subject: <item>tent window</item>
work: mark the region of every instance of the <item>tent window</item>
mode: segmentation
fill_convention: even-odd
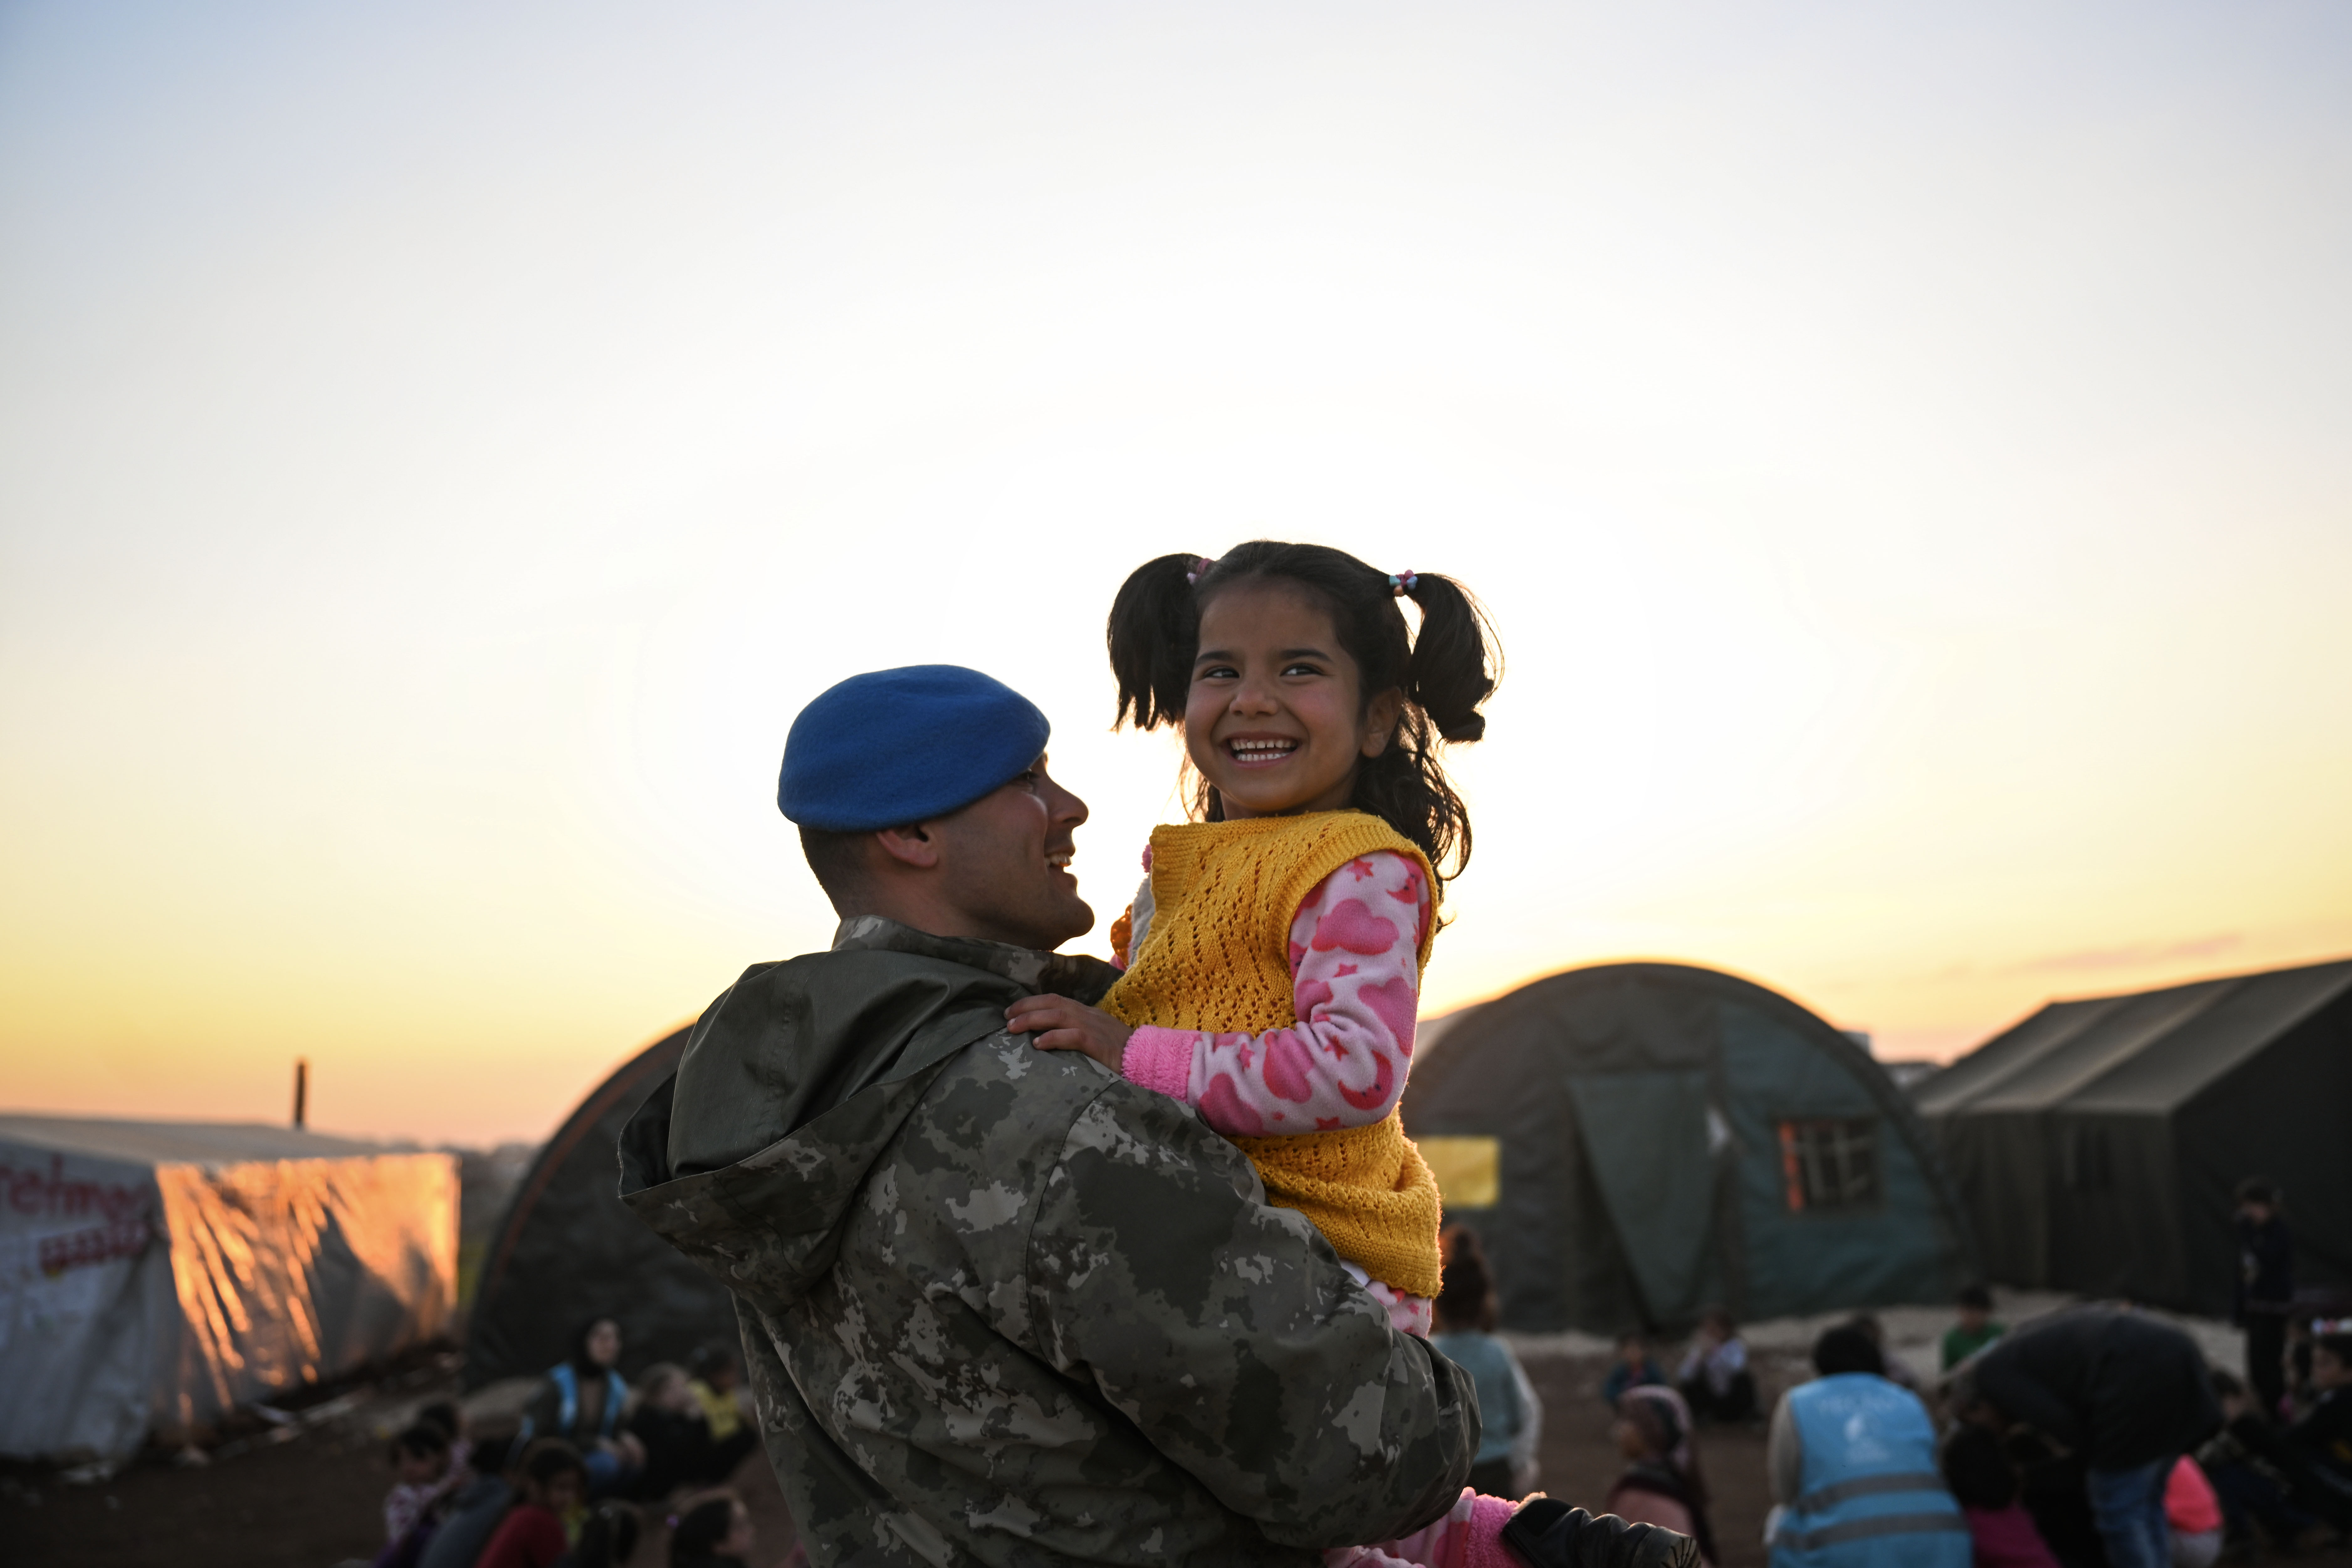
[[[1786,1203],[1790,1213],[1846,1212],[1876,1206],[1880,1199],[1875,1121],[1867,1119],[1781,1121],[1779,1129]]]

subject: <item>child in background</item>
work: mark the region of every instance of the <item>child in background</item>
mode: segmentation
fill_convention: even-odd
[[[1631,1388],[1648,1385],[1666,1386],[1667,1381],[1655,1361],[1650,1355],[1647,1341],[1640,1333],[1626,1333],[1617,1341],[1617,1356],[1605,1377],[1601,1392],[1604,1403],[1613,1411],[1618,1410],[1622,1396]]]
[[[1675,1387],[1698,1422],[1736,1423],[1753,1419],[1757,1414],[1756,1386],[1746,1347],[1727,1308],[1713,1306],[1703,1310],[1699,1327],[1678,1370]]]
[[[1974,1568],[2058,1568],[2057,1562],[2021,1500],[2019,1479],[1997,1436],[1984,1427],[1962,1423],[1944,1443],[1939,1463],[1947,1484],[1967,1519],[1971,1538]]]
[[[1992,1319],[1992,1299],[1988,1289],[1976,1283],[1960,1289],[1957,1298],[1958,1322],[1944,1333],[1940,1346],[1940,1371],[1947,1373],[1978,1352],[1998,1340],[2005,1331],[2005,1325]]]
[[[1660,1385],[1637,1385],[1623,1395],[1612,1433],[1629,1464],[1611,1487],[1603,1510],[1633,1522],[1648,1522],[1695,1538],[1704,1563],[1713,1565],[1717,1559],[1704,1487],[1689,1441],[1687,1417],[1680,1396]]]
[[[2171,1538],[2172,1568],[2212,1568],[2223,1545],[2223,1515],[2214,1489],[2193,1457],[2183,1455],[2168,1475],[2164,1496],[2165,1513]]]
[[[412,1423],[393,1439],[387,1457],[397,1479],[383,1503],[386,1546],[398,1546],[424,1521],[429,1510],[450,1490],[459,1473],[451,1461],[449,1436],[436,1425],[420,1421]]]
[[[510,1439],[494,1435],[474,1442],[469,1456],[470,1478],[448,1497],[440,1521],[417,1559],[417,1568],[473,1568],[513,1503],[515,1494],[504,1472],[513,1446]]]
[[[551,1568],[568,1550],[588,1489],[589,1472],[577,1448],[559,1438],[542,1438],[530,1444],[518,1467],[518,1500],[488,1540],[474,1568]]]
[[[1497,1310],[1491,1275],[1475,1234],[1458,1228],[1447,1232],[1443,1287],[1435,1303],[1436,1331],[1430,1342],[1444,1355],[1473,1374],[1483,1423],[1480,1447],[1467,1481],[1472,1491],[1506,1497],[1521,1497],[1537,1487],[1536,1452],[1540,1439],[1542,1405],[1514,1352],[1494,1333]]]
[[[689,1387],[704,1416],[712,1449],[704,1469],[710,1482],[722,1482],[758,1445],[758,1434],[746,1420],[740,1398],[741,1373],[737,1352],[722,1344],[713,1343],[703,1346],[694,1356]]]
[[[705,1493],[690,1500],[671,1521],[670,1568],[745,1568],[756,1537],[748,1509],[731,1490]]]

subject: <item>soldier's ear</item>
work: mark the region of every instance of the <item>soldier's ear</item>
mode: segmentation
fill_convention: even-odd
[[[901,827],[879,829],[873,836],[884,852],[896,860],[908,866],[923,869],[934,868],[940,864],[940,853],[939,844],[927,829],[927,825],[919,823]]]

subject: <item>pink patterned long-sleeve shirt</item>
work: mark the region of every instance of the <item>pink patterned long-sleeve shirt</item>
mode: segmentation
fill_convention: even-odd
[[[1402,1090],[1411,1057],[1417,1005],[1420,942],[1430,914],[1430,890],[1420,865],[1406,856],[1384,851],[1357,858],[1322,880],[1298,907],[1288,934],[1296,1024],[1258,1034],[1192,1031],[1146,1026],[1133,1031],[1123,1056],[1123,1074],[1132,1081],[1195,1106],[1211,1127],[1228,1135],[1264,1136],[1362,1126],[1385,1119]]]

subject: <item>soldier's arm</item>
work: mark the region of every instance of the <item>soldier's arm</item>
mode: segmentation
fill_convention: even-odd
[[[1160,1451],[1276,1542],[1322,1548],[1401,1537],[1437,1518],[1458,1496],[1478,1446],[1479,1422],[1472,1380],[1420,1340],[1396,1331],[1301,1215],[1265,1206],[1247,1160],[1171,1100],[1123,1082],[1108,1085],[1074,1121],[1030,1235],[1030,1282],[1040,1343],[1065,1374],[1089,1379]]]

